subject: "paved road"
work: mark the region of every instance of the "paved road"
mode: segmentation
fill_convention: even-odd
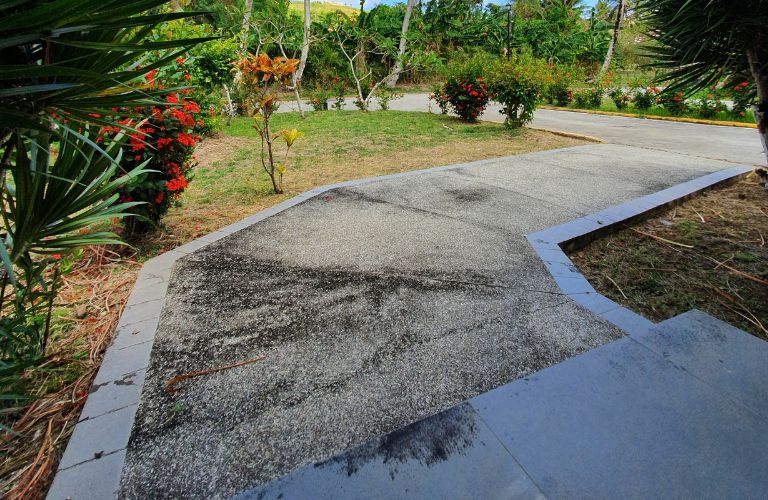
[[[541,109],[536,111],[532,126],[595,136],[611,143],[672,152],[712,159],[719,159],[747,165],[765,166],[766,162],[758,134],[754,129],[671,122],[665,121],[558,111]],[[433,112],[439,111],[433,102],[431,106],[427,94],[409,94],[390,103],[393,110]],[[481,118],[490,121],[503,121],[499,104],[491,104]],[[283,109],[294,109],[290,104]],[[355,109],[349,102],[348,109]]]
[[[447,408],[459,402],[622,337],[622,332],[565,297],[525,238],[528,234],[717,170],[732,167],[731,163],[622,145],[597,144],[446,167],[339,188],[306,201],[180,259],[172,275],[123,472],[123,498],[173,497],[223,498]],[[163,391],[163,383],[174,375],[231,364],[264,355],[265,361],[193,379],[173,396]]]

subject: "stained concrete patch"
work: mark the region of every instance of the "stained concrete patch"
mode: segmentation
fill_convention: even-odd
[[[606,173],[589,178],[589,189],[575,189],[567,183],[546,182],[547,155],[535,154],[472,167],[408,177],[329,191],[180,259],[170,283],[123,472],[121,495],[127,498],[162,497],[226,497],[410,423],[473,396],[619,338],[621,332],[564,297],[524,235],[570,219],[584,206],[607,207],[617,198],[656,190],[655,181],[640,179],[627,191],[627,181],[610,176],[611,166],[596,145],[576,150],[595,154]],[[164,393],[163,384],[173,375],[227,365],[263,355],[266,360],[181,382],[175,395]],[[632,166],[662,164],[659,155],[627,148],[637,157]],[[722,164],[703,162],[702,169],[717,170]]]

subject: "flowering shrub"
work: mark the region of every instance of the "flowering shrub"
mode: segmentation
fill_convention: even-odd
[[[450,108],[461,120],[468,122],[474,122],[485,109],[492,96],[487,90],[484,78],[484,72],[487,66],[487,62],[481,58],[473,58],[468,60],[451,62],[446,69],[445,76],[446,80],[443,86],[434,93],[436,97],[439,97],[438,104],[443,110],[443,102],[446,109]]]
[[[711,86],[703,98],[700,99],[698,110],[699,115],[704,118],[713,118],[722,111],[726,109],[720,98],[720,93],[715,86]]]
[[[648,110],[657,103],[658,99],[659,89],[653,86],[637,89],[633,93],[632,101],[635,107],[640,110]]]
[[[443,94],[443,84],[438,84],[433,88],[433,92],[429,97],[430,100],[434,100],[437,104],[442,114],[446,114],[449,110],[450,103],[447,95]]]
[[[381,110],[389,110],[389,102],[394,99],[398,99],[404,96],[403,94],[398,92],[393,88],[389,87],[384,87],[382,86],[376,98]]]
[[[658,103],[671,114],[674,115],[683,115],[688,109],[687,103],[685,99],[682,91],[678,91],[673,94],[667,93],[660,93]]]
[[[492,75],[489,80],[489,84],[494,93],[494,98],[504,106],[501,112],[505,115],[505,125],[512,128],[521,127],[532,120],[534,111],[553,80],[553,75],[550,67],[544,62],[525,55],[514,57],[509,61],[500,62],[493,68]]]
[[[573,94],[577,107],[590,109],[593,108],[600,108],[605,91],[601,86],[593,86],[584,89]]]
[[[318,87],[311,90],[308,94],[308,100],[314,111],[325,111],[329,109],[328,101],[332,96],[331,91],[322,87]]]
[[[562,107],[567,107],[573,102],[574,96],[568,85],[563,82],[556,82],[550,89],[548,96],[550,102],[555,105]]]
[[[481,76],[473,80],[447,82],[443,88],[442,94],[446,96],[448,102],[453,110],[461,120],[468,122],[475,122],[481,113],[483,113],[491,97],[486,88],[485,83]]]
[[[730,96],[733,101],[733,105],[731,109],[731,114],[737,118],[741,118],[745,116],[747,111],[751,105],[753,100],[753,93],[749,87],[749,83],[745,81],[731,87],[729,92]]]
[[[607,93],[618,109],[621,110],[626,109],[632,98],[632,96],[621,87],[616,87],[608,89]]]
[[[552,80],[547,93],[547,98],[550,103],[558,106],[565,107],[569,106],[573,101],[574,97],[573,93],[570,89],[571,85],[576,79],[573,69],[549,65],[552,72]]]
[[[160,220],[177,201],[191,179],[194,165],[194,150],[196,142],[206,127],[207,115],[196,102],[183,97],[189,93],[189,88],[177,92],[169,92],[165,98],[165,104],[133,109],[133,118],[118,120],[118,124],[135,128],[122,148],[121,168],[118,177],[143,165],[149,171],[139,176],[121,190],[118,203],[142,202],[129,210],[137,216],[122,219],[128,237],[144,233],[156,228]],[[103,127],[97,142],[109,142],[121,131],[118,127]],[[166,88],[161,81],[157,70],[152,70],[145,77],[147,87]],[[177,68],[182,68],[186,61],[180,56],[176,61]],[[128,110],[112,109],[118,115]]]

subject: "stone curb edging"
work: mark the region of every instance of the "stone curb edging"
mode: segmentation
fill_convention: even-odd
[[[727,121],[722,121],[692,118],[666,116],[644,115],[628,113],[590,109],[581,109],[546,105],[542,105],[538,107],[541,109],[598,115],[614,116],[643,119],[665,121],[683,123],[702,124],[709,125],[757,129],[757,125],[754,123]]]
[[[392,179],[450,170],[468,169],[500,161],[505,158],[493,158],[463,164],[442,166],[343,182],[317,187],[235,223],[201,237],[145,262],[139,274],[93,384],[81,414],[62,457],[47,498],[52,500],[109,499],[116,497],[129,439],[140,398],[155,336],[164,304],[172,269],[177,260],[212,243],[328,191]],[[528,236],[531,244],[544,261],[560,287],[570,298],[629,332],[650,322],[597,293],[577,271],[560,246],[567,245],[638,216],[749,172],[751,168],[737,167],[705,176],[674,187]],[[562,150],[577,150],[585,146],[576,146]],[[527,154],[533,157],[548,151]]]
[[[748,167],[736,167],[709,174],[652,194],[528,235],[527,238],[564,294],[585,308],[625,331],[631,336],[639,334],[654,326],[653,322],[611,300],[597,292],[571,261],[565,252],[579,249],[598,238],[614,232],[638,220],[681,203],[696,194],[743,177],[753,170]]]

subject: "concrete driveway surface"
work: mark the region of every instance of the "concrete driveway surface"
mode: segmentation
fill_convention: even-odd
[[[714,171],[732,167],[733,163],[646,147],[608,144],[585,146],[484,161],[385,179],[324,193],[179,260],[172,275],[123,472],[121,495],[127,498],[164,497],[224,498],[456,404],[455,403],[622,337],[622,333],[564,297],[525,239],[527,234]],[[264,355],[263,361],[182,382],[174,395],[163,392],[163,383],[174,375],[226,365]],[[698,129],[716,144],[718,126]],[[722,156],[738,162],[741,152],[728,150]],[[756,133],[746,149],[760,148]]]

